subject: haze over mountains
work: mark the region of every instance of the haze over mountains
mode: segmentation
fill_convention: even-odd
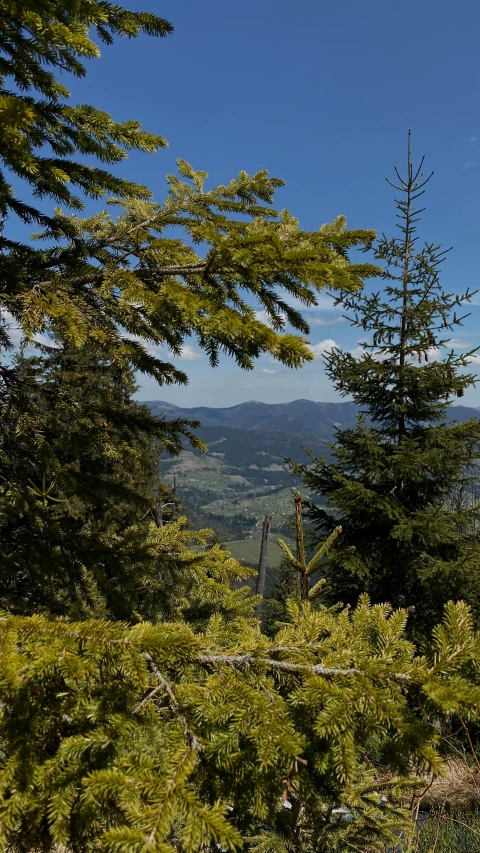
[[[202,427],[223,426],[242,430],[279,431],[293,433],[306,433],[328,441],[333,435],[336,427],[348,427],[353,425],[359,409],[354,402],[316,402],[304,399],[300,399],[288,403],[270,404],[254,401],[245,402],[235,406],[226,408],[199,407],[185,408],[161,401],[150,401],[146,403],[155,414],[163,414],[167,417],[184,417],[199,420]],[[472,417],[480,417],[479,409],[463,406],[451,406],[448,412],[447,421],[463,422]]]

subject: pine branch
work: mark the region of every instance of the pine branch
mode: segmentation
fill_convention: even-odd
[[[355,668],[346,669],[331,667],[326,667],[322,664],[301,664],[260,657],[250,653],[242,655],[214,654],[196,656],[195,662],[208,665],[222,664],[237,668],[258,664],[263,665],[275,670],[290,672],[303,672],[326,677],[357,675],[369,675],[365,671]],[[411,675],[407,673],[389,673],[384,676],[393,681],[411,681]],[[300,652],[301,648],[296,650]]]
[[[181,711],[171,685],[164,677],[159,670],[148,651],[144,656],[152,673],[154,674],[158,682],[157,686],[151,690],[149,694],[140,702],[132,712],[134,716],[160,692],[163,691],[168,695],[170,707],[182,724],[187,744],[194,750],[201,751],[202,747],[196,736],[190,728],[186,719]]]
[[[135,273],[143,280],[150,277],[155,278],[160,278],[172,275],[186,275],[204,272],[207,268],[207,262],[202,261],[194,264],[180,265],[174,265],[139,271]]]
[[[194,264],[178,265],[173,265],[155,268],[131,270],[135,277],[142,281],[154,280],[160,278],[177,275],[185,275],[201,273],[207,268],[207,262],[202,261]],[[103,282],[111,272],[107,269],[97,270],[93,269],[88,274],[71,278],[68,283],[73,287],[83,286],[94,283],[98,284]],[[44,286],[51,286],[54,282],[48,281]]]

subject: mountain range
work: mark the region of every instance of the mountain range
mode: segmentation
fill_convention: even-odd
[[[308,434],[327,441],[333,436],[336,427],[352,427],[359,410],[354,402],[317,402],[301,399],[292,402],[275,404],[252,401],[225,408],[201,407],[185,408],[161,401],[150,401],[146,402],[153,413],[167,417],[183,417],[198,420],[203,427],[228,427],[234,429]],[[449,407],[447,421],[463,422],[473,417],[480,417],[479,409],[459,405]]]
[[[252,556],[259,548],[259,536],[262,519],[268,514],[272,516],[272,527],[278,535],[285,536],[285,515],[290,516],[292,505],[292,488],[303,485],[295,481],[285,459],[307,461],[306,452],[311,451],[317,456],[330,456],[326,443],[333,441],[336,428],[347,428],[353,426],[359,410],[353,402],[317,402],[301,399],[289,403],[273,404],[252,401],[226,408],[201,407],[184,408],[162,401],[150,401],[146,403],[154,414],[168,418],[186,418],[199,421],[198,435],[204,440],[208,448],[207,453],[199,453],[186,444],[183,452],[178,459],[162,459],[162,472],[167,481],[175,484],[194,526],[211,528],[236,556],[255,562]],[[451,406],[446,420],[463,422],[473,417],[480,417],[480,410],[465,406]]]

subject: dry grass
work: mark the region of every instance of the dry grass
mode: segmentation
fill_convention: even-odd
[[[451,756],[445,760],[446,769],[444,775],[433,779],[426,775],[418,775],[412,767],[412,779],[418,780],[414,787],[406,788],[397,801],[404,806],[411,806],[413,810],[428,811],[432,810],[437,811],[480,809],[480,768],[473,759],[455,757]],[[379,772],[376,778],[380,789],[383,783],[387,784],[393,781],[391,771]]]
[[[436,779],[424,794],[421,803],[421,809],[430,808],[453,808],[466,809],[480,805],[480,770],[474,763],[470,764],[458,758],[448,758],[447,763],[447,772],[445,776]]]

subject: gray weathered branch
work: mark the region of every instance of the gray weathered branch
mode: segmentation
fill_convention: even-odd
[[[236,655],[218,654],[196,656],[195,661],[202,664],[222,664],[233,667],[249,666],[257,663],[279,671],[294,672],[303,672],[328,677],[358,675],[369,675],[364,671],[357,668],[350,668],[346,669],[331,667],[326,667],[322,664],[303,664],[260,657],[253,654]],[[407,673],[388,673],[385,677],[392,680],[403,681],[411,681],[411,676]]]
[[[189,726],[187,721],[180,709],[172,687],[159,670],[150,654],[147,651],[145,658],[151,671],[159,683],[148,694],[135,708],[131,713],[135,715],[162,690],[168,695],[170,707],[182,724],[187,744],[194,750],[201,751],[202,747],[196,736]]]

